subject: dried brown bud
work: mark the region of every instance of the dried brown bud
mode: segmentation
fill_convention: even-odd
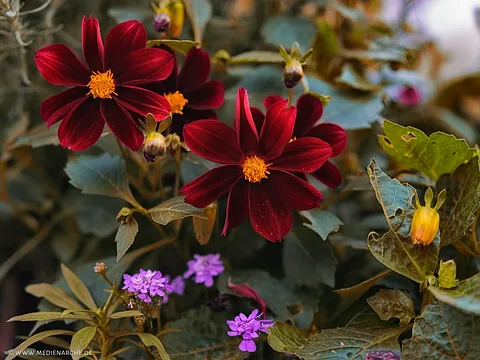
[[[125,224],[129,222],[132,215],[133,214],[132,209],[125,207],[123,207],[118,213],[115,219],[123,224]]]
[[[97,262],[94,268],[95,273],[105,273],[107,269],[107,266],[102,262]]]

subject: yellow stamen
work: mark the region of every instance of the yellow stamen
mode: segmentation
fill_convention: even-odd
[[[246,180],[252,183],[256,183],[261,181],[262,179],[266,179],[270,173],[267,169],[271,164],[266,164],[264,160],[254,155],[255,156],[250,156],[246,158],[243,166],[243,172]]]
[[[107,99],[111,99],[113,94],[119,96],[115,91],[115,83],[111,69],[103,73],[98,72],[94,72],[90,77],[90,81],[87,86],[91,89],[87,95],[91,95],[95,98]]]
[[[183,94],[178,91],[177,91],[173,93],[164,94],[164,96],[170,104],[171,108],[171,113],[174,114],[183,114],[183,110],[184,106],[188,103],[188,101],[183,95]]]
[[[289,141],[289,143],[290,143],[297,140],[297,137],[296,136],[292,137]]]

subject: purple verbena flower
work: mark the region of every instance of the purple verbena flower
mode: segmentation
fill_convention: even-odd
[[[176,276],[170,283],[171,287],[172,285],[173,292],[179,295],[183,295],[185,290],[185,282],[182,276]]]
[[[214,277],[220,274],[224,271],[224,267],[222,262],[220,259],[220,254],[210,254],[202,256],[195,253],[193,260],[189,260],[187,264],[188,265],[188,269],[183,276],[185,279],[195,275],[195,279],[194,280],[196,284],[204,283],[207,288],[213,286],[213,277]]]
[[[152,297],[158,296],[162,298],[173,291],[173,289],[169,282],[168,278],[162,276],[162,273],[158,271],[144,270],[140,268],[140,272],[131,276],[127,274],[123,274],[124,282],[123,289],[135,295],[145,303],[152,303]]]
[[[240,351],[252,352],[256,352],[256,345],[253,339],[258,338],[259,336],[258,332],[266,332],[267,328],[274,326],[273,320],[258,320],[262,315],[257,308],[247,317],[245,314],[241,313],[232,320],[228,320],[227,323],[231,329],[226,333],[230,336],[242,336],[243,339],[239,346]]]

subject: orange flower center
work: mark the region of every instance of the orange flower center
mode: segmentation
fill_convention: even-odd
[[[256,183],[261,181],[262,179],[266,179],[270,173],[267,169],[270,164],[266,164],[265,161],[255,155],[254,156],[250,156],[246,158],[243,166],[243,172],[246,180],[252,183]]]
[[[188,103],[188,101],[183,95],[183,94],[178,91],[177,91],[173,93],[164,94],[164,96],[167,100],[169,103],[171,107],[171,113],[174,114],[183,114],[183,110],[184,106]]]
[[[111,69],[103,73],[98,72],[94,72],[90,77],[90,82],[87,84],[90,90],[87,95],[91,95],[95,98],[107,99],[111,99],[113,94],[119,96],[115,91],[115,83]]]

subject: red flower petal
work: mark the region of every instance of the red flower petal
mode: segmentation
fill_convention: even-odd
[[[42,103],[40,109],[40,114],[44,122],[46,122],[48,127],[63,119],[70,111],[76,107],[79,103],[88,99],[86,95],[87,91],[84,87],[73,87],[49,98]]]
[[[208,119],[217,120],[217,114],[212,110],[198,110],[190,109],[187,107],[183,109],[183,114],[173,114],[173,122],[171,126],[171,132],[183,136],[183,130],[184,126],[192,122],[199,120],[206,120]]]
[[[83,150],[95,144],[100,137],[103,131],[105,123],[100,112],[99,102],[94,100],[91,98],[87,98],[87,100],[79,104],[62,122],[58,130],[58,137],[62,146],[75,151]]]
[[[254,289],[247,284],[246,283],[242,284],[235,284],[231,283],[231,279],[229,277],[228,282],[228,287],[235,293],[243,297],[251,299],[255,301],[259,304],[259,307],[262,314],[263,312],[264,319],[266,318],[267,306],[266,302],[260,297]]]
[[[143,117],[150,113],[155,117],[158,122],[166,118],[170,113],[170,104],[164,97],[153,92],[139,87],[122,86],[115,89],[118,95],[117,101],[125,108],[143,116]]]
[[[265,109],[267,109],[272,105],[277,102],[281,101],[284,99],[279,95],[270,95],[265,98],[263,102]]]
[[[275,158],[279,156],[292,137],[296,111],[294,106],[287,109],[284,108],[287,106],[288,100],[284,100],[273,105],[267,110],[264,123],[260,134],[259,147],[258,153],[268,159]]]
[[[249,103],[248,94],[246,89],[240,88],[237,93],[236,108],[236,114],[234,122],[234,127],[238,141],[243,152],[247,155],[257,152],[258,146],[258,135],[252,115]]]
[[[82,46],[83,54],[85,61],[87,65],[91,71],[104,71],[104,66],[103,62],[104,58],[104,48],[99,25],[97,18],[86,18],[84,15],[82,22]]]
[[[173,93],[177,90],[178,74],[178,63],[174,51],[166,45],[161,45],[157,47],[166,51],[171,54],[174,62],[172,73],[164,80],[147,85],[146,88],[163,95],[164,94]]]
[[[226,166],[222,166],[212,169],[188,184],[181,188],[180,192],[186,196],[185,201],[186,202],[198,208],[203,208],[207,206],[229,191],[230,189],[237,179],[241,177],[242,173],[241,167],[234,165],[232,166],[228,165]]]
[[[248,200],[249,184],[241,176],[235,183],[232,187],[229,193],[227,202],[226,211],[226,217],[224,225],[222,232],[222,236],[226,236],[229,230],[233,229],[241,224],[248,218],[249,214]]]
[[[128,111],[125,109],[114,99],[112,100],[105,100],[101,101],[101,112],[103,117],[109,128],[118,140],[128,148],[134,151],[138,150],[142,145],[144,140],[144,136],[141,130],[137,126],[134,120]]]
[[[326,185],[331,188],[335,188],[341,185],[342,181],[342,175],[339,169],[335,165],[328,161],[323,165],[316,171],[312,175],[317,179]]]
[[[275,242],[279,242],[287,235],[291,228],[293,223],[293,217],[291,209],[281,192],[268,180],[253,184],[250,184],[249,199],[249,209],[251,225],[258,234],[270,241]]]
[[[254,122],[256,127],[257,133],[260,133],[261,129],[262,129],[265,118],[265,116],[261,110],[255,107],[251,107],[251,111]]]
[[[307,182],[289,173],[278,171],[273,171],[269,177],[269,179],[283,195],[290,207],[297,210],[307,210],[319,207],[322,199],[324,198],[320,192]]]
[[[333,152],[332,156],[337,156],[344,151],[347,145],[348,137],[346,132],[341,126],[331,123],[322,123],[313,128],[308,132],[307,136],[317,137],[323,140],[329,144],[332,148]]]
[[[304,94],[299,97],[297,104],[297,114],[295,124],[294,132],[294,136],[299,137],[306,136],[306,134],[318,121],[321,117],[323,113],[323,106],[320,100],[316,97],[310,94]]]
[[[244,157],[238,144],[235,132],[225,124],[216,120],[198,120],[184,127],[183,135],[186,143],[192,152],[208,160],[223,164],[241,164]]]
[[[296,140],[288,144],[285,148],[281,156],[272,160],[273,164],[269,168],[273,170],[281,170],[289,172],[301,172],[310,173],[315,171],[321,167],[328,159],[332,154],[332,149],[327,143],[319,139],[311,137],[304,137]]]
[[[198,89],[207,81],[210,71],[210,59],[208,53],[202,49],[193,47],[187,54],[181,69],[178,75],[178,90],[184,94],[189,93]]]
[[[118,62],[112,67],[112,71],[115,77],[115,81],[117,85],[140,85],[162,80],[168,77],[172,71],[174,63],[172,55],[164,50],[153,48],[141,49],[128,53]]]
[[[139,21],[133,20],[129,21],[126,21],[114,27],[107,35],[105,42],[105,69],[109,69],[116,68],[118,62],[121,62],[122,58],[127,54],[134,51],[145,48],[147,40],[147,36],[145,28]]]
[[[54,85],[73,86],[86,86],[90,80],[90,72],[72,51],[71,49],[64,45],[60,44],[55,44],[44,47],[36,52],[35,59],[37,67],[43,77],[50,83]]]
[[[224,86],[222,82],[217,80],[213,80],[206,83],[196,90],[183,95],[188,99],[187,107],[195,109],[215,109],[219,107],[223,104],[224,100]]]

